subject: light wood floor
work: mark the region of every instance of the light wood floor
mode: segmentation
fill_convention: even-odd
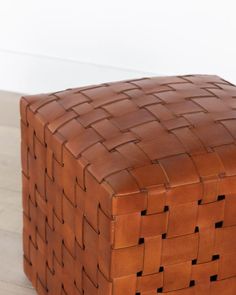
[[[20,95],[18,94],[0,91],[0,295],[31,295],[36,294],[23,272],[22,261],[22,238],[21,234],[22,230],[22,217],[21,194],[20,163],[20,140],[19,117],[19,113],[18,108]]]

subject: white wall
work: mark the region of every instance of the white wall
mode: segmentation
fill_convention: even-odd
[[[117,1],[107,0],[42,0],[38,1],[26,0],[0,0],[0,53],[0,88],[4,88],[27,92],[46,91],[63,86],[79,85],[83,82],[89,83],[94,81],[113,80],[122,77],[142,76],[151,73],[163,75],[189,73],[214,73],[222,76],[236,83],[236,34],[235,0],[145,0],[121,0]],[[92,65],[83,68],[79,62],[104,65],[108,66],[96,74]],[[22,73],[21,82],[11,73]],[[50,57],[59,58],[58,64],[50,61]],[[73,66],[77,71],[71,70],[72,62],[76,61]],[[87,79],[81,80],[84,74]],[[122,72],[121,68],[129,70]],[[18,53],[31,53],[24,55]],[[60,65],[61,62],[67,66]]]

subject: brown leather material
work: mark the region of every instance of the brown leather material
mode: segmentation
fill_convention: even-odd
[[[66,90],[55,93],[23,97],[21,101],[22,165],[24,220],[24,266],[25,272],[40,295],[83,295],[151,295],[165,293],[172,295],[236,295],[236,102],[236,86],[216,76],[190,75],[188,76],[147,78]]]

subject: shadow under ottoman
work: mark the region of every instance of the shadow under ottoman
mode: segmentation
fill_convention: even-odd
[[[40,295],[152,295],[166,293],[170,295],[236,295],[236,87],[216,76],[190,75],[175,77],[152,77],[66,90],[50,94],[21,97],[22,165],[24,219],[23,239],[24,243],[24,271]]]

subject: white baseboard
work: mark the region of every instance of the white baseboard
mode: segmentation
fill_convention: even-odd
[[[77,61],[67,60],[50,57],[39,56],[27,54],[8,51],[0,50],[0,89],[16,92],[25,93],[32,93],[30,94],[45,92],[56,91],[62,89],[112,81],[119,80],[136,78],[151,75],[153,74],[131,70],[99,65],[85,63]]]

